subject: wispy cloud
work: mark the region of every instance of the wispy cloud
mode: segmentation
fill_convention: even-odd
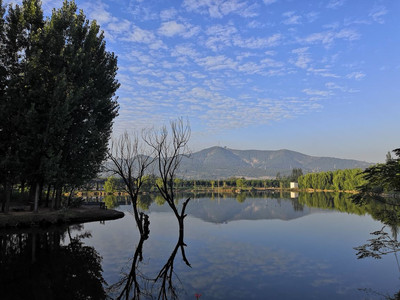
[[[175,35],[179,35],[183,33],[186,29],[184,25],[182,24],[180,24],[175,21],[170,21],[168,22],[162,23],[161,26],[158,31],[159,34],[169,37],[171,37]]]
[[[285,17],[285,18],[282,22],[283,24],[290,25],[294,25],[301,24],[301,17],[300,15],[296,15],[294,11],[291,11],[283,13],[283,17]]]
[[[360,35],[356,30],[348,28],[343,28],[345,29],[336,30],[332,30],[314,33],[307,36],[303,38],[300,38],[299,41],[304,43],[307,44],[311,44],[320,43],[328,47],[332,45],[335,41],[340,39],[343,40],[352,41],[360,39]]]
[[[265,5],[269,5],[274,3],[278,1],[276,0],[263,0],[263,1]]]
[[[384,18],[383,18],[388,12],[388,10],[383,6],[375,6],[371,11],[369,14],[369,15],[372,19],[374,21],[378,23],[383,24],[384,22]]]
[[[337,9],[342,6],[344,5],[346,0],[330,0],[328,4],[327,3],[327,8],[333,9]]]
[[[352,79],[359,80],[363,79],[366,75],[366,74],[360,71],[356,71],[358,72],[353,72],[346,75],[346,78]]]
[[[322,90],[312,89],[306,88],[308,89],[304,89],[301,91],[308,95],[315,96],[319,96],[326,97],[332,95],[332,92],[330,91]]]
[[[188,11],[192,12],[196,12],[202,14],[207,14],[213,18],[221,18],[226,15],[232,14],[236,14],[245,17],[253,17],[257,15],[256,8],[255,4],[250,4],[245,1],[231,0],[219,0],[215,1],[203,0],[184,0],[183,5]]]
[[[296,55],[297,55],[297,57],[293,59],[290,59],[290,62],[294,64],[296,66],[303,69],[306,69],[311,61],[310,54],[309,56],[308,49],[310,48],[306,47],[302,47],[304,48],[299,48],[292,50],[292,53]]]

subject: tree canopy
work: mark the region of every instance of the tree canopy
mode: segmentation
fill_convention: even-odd
[[[364,170],[362,174],[365,179],[365,183],[359,187],[359,194],[354,197],[355,202],[365,202],[370,196],[375,198],[384,192],[396,192],[400,191],[400,148],[397,149],[393,150],[396,158],[392,158],[390,154],[386,156],[386,162],[377,164],[370,167]]]
[[[1,11],[0,34],[0,180],[6,189],[16,183],[27,183],[36,189],[44,184],[55,186],[59,192],[64,185],[77,186],[94,177],[98,172],[102,162],[106,157],[108,140],[111,133],[113,120],[117,115],[118,105],[114,95],[119,85],[116,79],[117,59],[114,54],[106,51],[104,36],[96,22],[87,20],[82,11],[77,12],[78,8],[74,1],[64,1],[61,8],[54,9],[50,18],[44,19],[40,0],[24,0],[22,5],[9,6],[7,12],[0,1]]]

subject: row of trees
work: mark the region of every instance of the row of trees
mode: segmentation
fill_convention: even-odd
[[[387,154],[385,163],[376,164],[364,170],[358,169],[350,169],[315,173],[311,173],[298,177],[299,189],[316,189],[321,190],[352,191],[356,190],[359,192],[358,196],[353,197],[358,200],[364,197],[380,195],[383,192],[396,192],[400,191],[400,148],[393,150],[395,157],[393,158],[390,152]]]
[[[315,173],[309,173],[299,177],[298,180],[298,184],[300,189],[311,189],[324,190],[347,191],[353,191],[366,182],[361,174],[363,170],[359,169],[346,169],[344,170],[340,170]]]
[[[254,188],[258,189],[267,188],[289,188],[289,184],[291,181],[295,181],[303,174],[301,169],[293,169],[291,175],[282,177],[280,176],[275,179],[246,179],[242,177],[233,177],[219,180],[211,179],[213,180],[201,179],[184,179],[176,177],[174,179],[173,185],[175,189],[192,189],[196,190],[209,189],[213,190],[218,188],[223,190],[236,189],[249,189]],[[108,177],[104,184],[104,188],[107,193],[113,193],[124,188],[124,182],[122,178]],[[154,175],[147,175],[143,175],[142,191],[157,191],[156,187],[158,183],[160,183],[161,178]],[[124,140],[129,139],[125,135]]]
[[[63,187],[68,186],[72,188],[80,185],[96,176],[107,153],[107,145],[111,132],[113,119],[117,116],[118,105],[114,96],[119,85],[115,78],[117,69],[117,60],[114,54],[106,51],[104,36],[96,22],[89,22],[81,10],[77,14],[77,5],[72,1],[65,1],[60,9],[54,10],[50,18],[44,19],[40,0],[24,0],[22,5],[9,6],[5,8],[0,0],[0,168],[0,182],[5,195],[2,205],[2,211],[8,211],[12,188],[15,184],[20,184],[22,191],[28,186],[36,211],[43,186],[56,191],[52,207],[59,207]]]

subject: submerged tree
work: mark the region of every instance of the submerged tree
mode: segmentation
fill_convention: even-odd
[[[146,230],[142,227],[137,204],[140,191],[147,178],[146,173],[153,160],[151,152],[146,154],[137,134],[130,135],[126,132],[116,140],[112,140],[111,143],[108,156],[111,161],[111,165],[107,169],[121,178],[124,184],[124,188],[130,197],[136,222],[139,227],[139,230],[142,235]]]
[[[178,208],[176,201],[176,196],[174,188],[174,181],[181,161],[184,157],[189,155],[188,144],[191,132],[189,123],[182,120],[181,118],[176,121],[171,121],[169,131],[165,125],[159,131],[155,131],[147,136],[146,142],[154,151],[156,158],[157,171],[160,178],[156,185],[158,190],[173,212],[178,221],[179,227],[179,239],[178,244],[182,254],[183,259],[188,266],[190,266],[190,264],[186,257],[184,249],[185,244],[184,241],[184,222],[186,206],[190,200],[190,197],[183,202],[180,211]]]

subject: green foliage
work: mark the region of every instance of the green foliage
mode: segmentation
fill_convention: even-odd
[[[95,177],[106,155],[108,139],[111,133],[112,121],[116,117],[118,108],[114,95],[119,85],[116,80],[117,60],[114,54],[106,51],[104,37],[96,22],[89,22],[81,10],[78,14],[75,2],[64,1],[60,9],[54,10],[51,17],[44,21],[40,0],[24,0],[22,5],[9,6],[6,14],[2,7],[0,13],[0,105],[0,181],[12,184],[19,182],[27,182],[32,186],[41,183],[56,185],[59,189],[64,185],[77,186]]]
[[[247,196],[247,194],[245,193],[239,193],[236,197],[237,202],[242,203],[246,200]]]
[[[104,199],[105,205],[110,209],[114,208],[118,205],[118,201],[117,196],[113,195],[107,195]]]
[[[303,175],[298,178],[299,188],[302,189],[331,190],[340,191],[354,191],[358,186],[362,185],[365,181],[361,175],[362,171],[361,169],[346,169],[344,170],[337,170],[333,172],[331,171],[316,173],[310,173]]]
[[[112,193],[116,192],[119,188],[120,184],[118,179],[114,177],[108,177],[104,184],[104,189],[106,193]]]
[[[246,188],[246,180],[243,178],[238,178],[236,181],[236,186],[239,188]]]
[[[299,193],[299,203],[311,207],[316,207],[326,209],[334,209],[343,212],[361,215],[369,214],[376,220],[378,220],[383,223],[390,226],[400,226],[400,207],[396,201],[392,201],[388,199],[380,199],[378,202],[376,198],[368,198],[361,206],[353,200],[354,196],[346,193],[319,193]]]
[[[143,210],[148,210],[153,201],[154,201],[150,195],[146,194],[143,194],[138,197],[137,206]]]
[[[301,168],[295,168],[291,170],[293,171],[292,172],[289,178],[290,181],[293,182],[298,182],[298,178],[303,175],[303,172]]]
[[[366,169],[363,173],[364,177],[367,181],[363,186],[361,190],[371,190],[375,188],[381,187],[385,191],[400,191],[400,148],[393,150],[397,158],[393,158],[387,159],[386,163],[382,164],[377,164]]]

